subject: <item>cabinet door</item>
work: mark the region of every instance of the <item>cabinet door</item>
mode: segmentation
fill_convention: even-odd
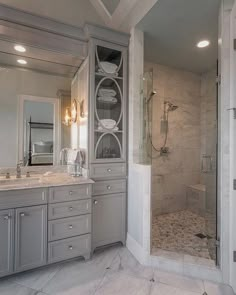
[[[93,250],[97,247],[117,242],[125,243],[126,229],[126,195],[124,194],[113,194],[111,195],[100,196],[93,199],[93,229],[92,233],[93,239]]]
[[[4,210],[0,211],[0,277],[7,275],[13,272],[13,245],[14,233],[13,235],[14,227],[14,210]]]
[[[37,206],[30,207],[20,208],[16,210],[16,232],[15,255],[15,271],[21,271],[29,269],[40,266],[46,264],[47,230],[47,205]]]

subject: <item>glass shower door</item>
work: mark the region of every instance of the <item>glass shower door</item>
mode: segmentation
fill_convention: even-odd
[[[217,195],[217,130],[217,88],[215,84],[216,70],[214,70],[206,76],[207,94],[204,99],[205,106],[204,107],[205,112],[204,123],[204,155],[202,155],[202,177],[205,184],[206,190],[205,198],[206,226],[206,233],[208,241],[208,248],[211,259],[215,260],[217,263]]]

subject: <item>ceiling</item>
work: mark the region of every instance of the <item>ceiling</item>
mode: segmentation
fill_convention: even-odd
[[[145,32],[145,60],[187,70],[191,72],[202,73],[207,71],[216,65],[217,59],[218,37],[218,19],[220,0],[158,0],[157,2],[149,12],[139,23],[137,27]],[[211,43],[209,47],[201,49],[196,47],[197,42],[204,39],[208,39]]]
[[[31,13],[46,17],[71,25],[79,27],[83,27],[84,23],[87,22],[99,25],[104,25],[104,22],[95,9],[89,0],[19,0],[0,0],[0,4],[4,4],[11,7]]]
[[[84,61],[77,56],[74,56],[69,54],[46,50],[39,48],[27,46],[23,46],[26,48],[26,52],[22,53],[15,51],[14,47],[14,43],[3,40],[0,40],[0,68],[11,68],[26,69],[48,74],[73,78],[80,65]],[[27,65],[21,65],[16,61],[19,59],[23,59],[27,60]]]
[[[6,5],[6,7],[17,9],[34,15],[57,21],[60,29],[60,23],[74,26],[67,28],[73,30],[81,29],[85,23],[90,23],[126,32],[129,32],[131,26],[135,26],[151,7],[155,4],[157,0],[149,0],[148,3],[142,0],[39,0],[0,0],[0,5]],[[20,68],[37,71],[43,73],[68,77],[73,77],[80,66],[82,62],[81,56],[74,51],[74,55],[60,50],[44,50],[41,48],[26,45],[26,53],[19,53],[14,50],[14,43],[8,41],[13,39],[11,39],[0,38],[0,67],[4,68],[7,67]],[[16,60],[24,57],[28,64],[24,65],[18,64]],[[19,21],[12,18],[13,23]],[[14,17],[14,9],[11,16]],[[37,27],[37,21],[35,24],[34,27]],[[21,44],[31,44],[23,42]],[[30,27],[31,23],[26,25]],[[71,47],[75,46],[72,43]],[[60,32],[58,28],[58,34]]]

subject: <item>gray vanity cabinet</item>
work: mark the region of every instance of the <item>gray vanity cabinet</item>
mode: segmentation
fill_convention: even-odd
[[[40,206],[35,206],[16,209],[16,220],[15,243],[15,271],[21,271],[41,266],[46,264],[47,242],[47,205],[42,205]]]
[[[99,196],[93,198],[93,250],[97,247],[103,246],[109,244],[115,243],[120,241],[125,245],[126,209],[126,196],[125,192],[120,194],[115,194]]]
[[[98,247],[118,242],[125,244],[126,234],[126,187],[127,165],[127,148],[126,144],[127,136],[127,84],[128,86],[127,60],[128,46],[119,45],[119,36],[117,36],[117,44],[96,39],[92,39],[90,43],[90,111],[89,117],[90,121],[89,162],[89,176],[96,182],[93,186],[93,205],[92,250]]]
[[[1,210],[0,213],[0,277],[3,276],[10,274],[13,272],[13,256],[14,234],[14,210]]]

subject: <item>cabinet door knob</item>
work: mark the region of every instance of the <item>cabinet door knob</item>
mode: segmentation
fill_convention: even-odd
[[[73,227],[73,225],[69,225],[69,229],[72,229]]]
[[[96,205],[98,202],[99,201],[95,200],[92,202]]]
[[[111,188],[110,184],[109,186],[108,184],[107,189],[110,190]]]
[[[69,210],[72,211],[73,209],[73,207],[69,207]]]
[[[73,246],[71,245],[69,246],[68,247],[69,250],[73,250]]]
[[[73,193],[73,191],[69,191],[69,195],[72,195]]]
[[[20,217],[25,217],[26,215],[24,212],[22,213],[20,213]]]
[[[110,168],[108,168],[107,171],[110,172],[113,170]]]
[[[2,218],[5,220],[8,220],[12,217],[10,215],[6,215]]]

